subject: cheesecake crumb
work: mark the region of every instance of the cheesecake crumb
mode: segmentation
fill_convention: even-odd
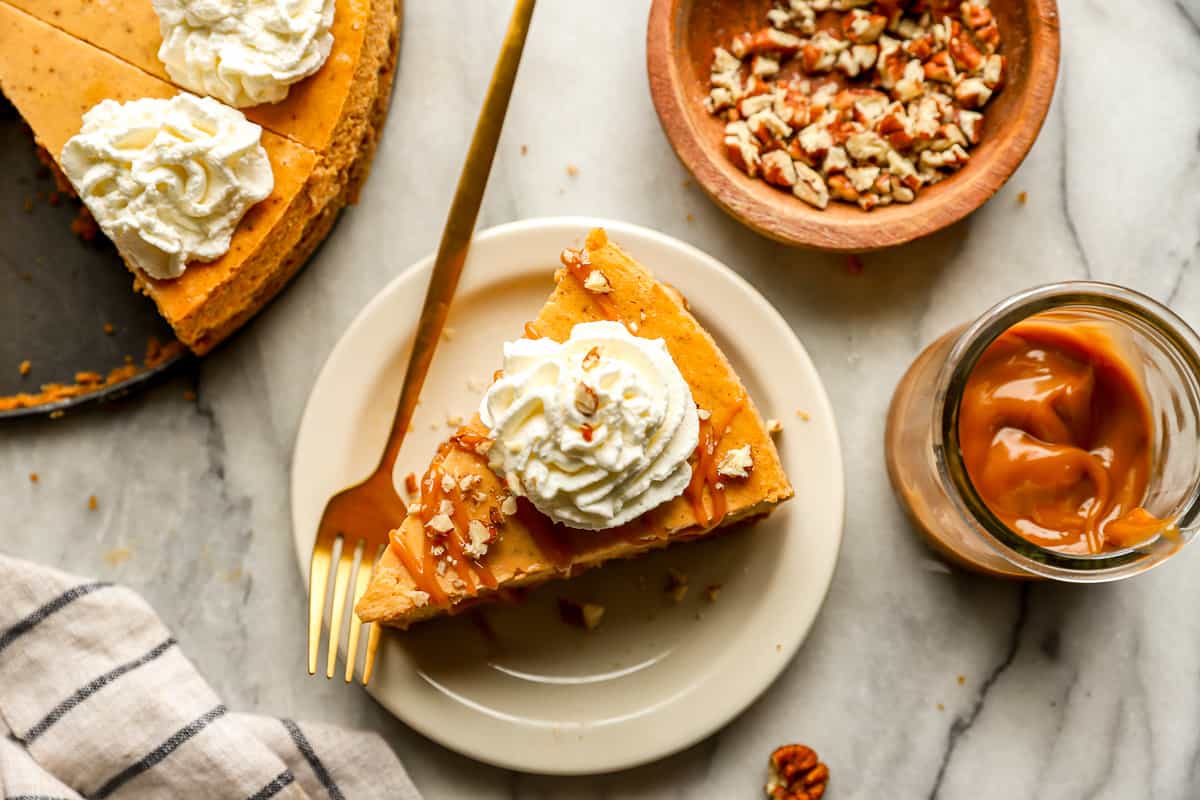
[[[965,684],[966,679],[964,675],[958,675],[957,678],[957,682],[960,686]]]
[[[82,241],[87,242],[92,242],[99,236],[100,230],[98,225],[86,206],[81,206],[76,216],[70,224],[70,229],[73,234]]]
[[[723,584],[710,584],[704,589],[703,596],[706,602],[711,603],[716,603]]]
[[[36,472],[29,472],[29,479],[31,483],[37,483],[39,480],[39,474]]]
[[[693,214],[689,213],[686,216],[686,222],[691,223],[695,221],[695,217]]]
[[[940,702],[936,704],[936,707],[938,711],[944,711],[945,707],[943,703]]]
[[[811,418],[810,414],[803,410],[797,410],[796,414],[801,420],[806,422],[810,420]]]
[[[1018,194],[1017,199],[1019,203],[1023,205],[1027,203],[1028,199],[1028,192],[1023,191]]]
[[[89,496],[87,503],[87,508],[94,511],[98,509],[98,500],[95,494]]]
[[[687,575],[673,568],[669,568],[667,572],[667,578],[664,586],[664,590],[671,598],[675,604],[681,603],[686,596],[688,589],[688,579]]]
[[[32,367],[31,361],[27,359],[21,362],[19,366],[19,373],[22,377],[27,376],[30,374]]]
[[[766,420],[766,426],[769,433],[774,434],[782,433],[783,428],[781,420],[773,418]]]
[[[453,428],[459,428],[463,423],[463,418],[461,415],[449,414],[446,418],[446,425]]]
[[[456,329],[450,326],[445,326],[442,331],[442,337],[447,341],[452,341],[456,335]]]
[[[523,156],[527,155],[528,151],[528,146],[524,144],[523,143],[520,147],[520,154]]]
[[[594,630],[599,626],[606,611],[606,607],[597,603],[584,602],[580,603],[564,597],[558,597],[558,606],[561,618],[565,623],[574,627],[579,627],[589,631]]]
[[[111,567],[118,567],[132,557],[132,551],[128,548],[122,547],[111,550],[104,554],[104,559]]]
[[[111,322],[107,322],[102,325],[102,329],[105,334],[112,336],[115,332],[115,327]]]
[[[568,164],[566,168],[567,175],[571,177],[576,177],[579,173],[579,169],[576,165],[572,164]]]
[[[41,386],[39,392],[0,396],[0,411],[39,406],[86,395],[127,380],[137,375],[144,369],[151,369],[184,351],[183,345],[176,340],[164,345],[152,336],[147,344],[147,352],[141,370],[132,357],[126,356],[124,365],[112,369],[105,375],[89,371],[76,373],[74,383],[48,383]],[[61,418],[65,413],[60,408],[50,413],[51,420]],[[22,362],[21,374],[26,376],[31,368],[31,362]]]

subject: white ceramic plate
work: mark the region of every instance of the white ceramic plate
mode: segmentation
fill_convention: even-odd
[[[764,415],[784,420],[778,445],[797,496],[764,522],[714,538],[613,565],[534,591],[522,605],[490,608],[483,612],[492,634],[467,617],[450,618],[386,637],[371,690],[382,704],[416,730],[451,749],[488,763],[529,772],[564,774],[596,773],[631,767],[681,750],[720,728],[750,704],[786,666],[810,628],[830,584],[842,533],[844,494],[842,462],[832,410],[814,366],[789,326],[756,290],[725,266],[686,244],[646,229],[602,219],[556,218],[506,224],[476,236],[449,321],[453,332],[439,347],[411,432],[401,454],[396,477],[424,470],[436,444],[451,432],[446,417],[470,416],[501,357],[501,342],[516,337],[548,297],[561,248],[580,245],[591,227],[605,226],[612,240],[682,293],[732,362]],[[317,523],[328,496],[367,475],[376,463],[394,408],[433,256],[405,271],[369,303],[341,338],[317,379],[301,422],[293,460],[292,507],[297,556],[305,576]],[[564,625],[556,609],[559,596],[602,603],[608,609],[600,628],[590,633]],[[692,589],[678,606],[663,591],[668,566],[687,574]],[[719,583],[722,588],[715,602],[705,601],[703,589]]]

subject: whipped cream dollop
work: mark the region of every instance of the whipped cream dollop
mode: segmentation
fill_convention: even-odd
[[[291,85],[316,72],[326,60],[334,43],[331,31],[334,15],[334,0],[153,0],[163,40],[158,55],[173,80],[184,87],[239,107],[278,102],[285,98]]]
[[[248,209],[272,193],[274,179],[268,156],[260,142],[261,128],[247,121],[241,112],[210,99],[181,94],[169,100],[148,98],[122,103],[106,99],[85,113],[81,130],[65,144],[60,160],[63,170],[99,225],[128,261],[156,279],[167,279],[181,276],[189,260],[212,261],[228,251],[233,232]]]
[[[481,404],[480,414],[494,441],[488,453],[490,468],[504,479],[513,493],[526,496],[541,513],[572,528],[599,530],[619,526],[682,494],[692,477],[689,459],[698,445],[699,417],[691,392],[662,339],[635,338],[621,323],[602,321],[576,325],[565,343],[544,339],[523,339],[504,344],[503,375],[492,385]]]

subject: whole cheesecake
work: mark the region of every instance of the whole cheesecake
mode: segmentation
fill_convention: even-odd
[[[337,0],[332,30],[333,42],[329,57],[316,73],[293,85],[284,101],[242,109],[248,119],[263,128],[262,143],[274,173],[274,189],[240,220],[227,253],[212,262],[192,262],[179,278],[156,280],[131,264],[136,288],[152,297],[181,342],[200,355],[210,350],[264,306],[286,284],[330,230],[341,208],[355,201],[367,174],[387,111],[397,55],[400,11],[399,0]],[[67,140],[79,132],[84,113],[104,99],[124,102],[141,98],[171,98],[180,92],[156,56],[162,39],[151,0],[99,3],[86,0],[0,0],[0,88],[31,128],[38,143],[57,160]]]

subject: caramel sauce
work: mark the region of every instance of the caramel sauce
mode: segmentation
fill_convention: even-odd
[[[450,516],[455,528],[436,538],[454,561],[453,568],[467,588],[468,595],[474,597],[482,586],[492,589],[498,588],[498,581],[486,565],[467,556],[465,552],[467,531],[471,519],[460,488],[456,485],[449,493],[442,487],[442,480],[445,475],[442,466],[449,453],[456,448],[480,457],[477,449],[488,437],[464,428],[442,444],[421,481],[420,512],[416,515],[422,526],[422,553],[414,553],[400,536],[393,534],[391,538],[392,549],[411,575],[418,589],[429,594],[432,601],[438,605],[447,605],[449,601],[438,580],[437,562],[426,526],[438,513],[443,500],[449,500],[452,506]]]
[[[1011,530],[1037,545],[1067,553],[1097,554],[1134,546],[1162,531],[1167,524],[1142,508],[1150,478],[1153,422],[1141,382],[1109,336],[1095,325],[1032,319],[1014,325],[990,345],[970,374],[960,407],[959,436],[963,460],[972,484],[990,510]]]
[[[428,594],[435,605],[443,606],[448,603],[448,598],[437,580],[435,565],[429,563],[426,552],[422,553],[420,559],[411,551],[399,535],[400,530],[391,532],[390,539],[391,548],[412,578],[417,588]]]
[[[716,453],[725,432],[735,417],[745,405],[745,397],[741,397],[722,416],[700,421],[700,439],[696,452],[691,481],[684,493],[690,502],[698,524],[705,528],[717,527],[727,514],[727,500],[724,489],[718,487],[721,482],[717,473]],[[705,502],[706,493],[710,499],[712,510],[710,514]]]
[[[524,326],[524,334],[525,338],[533,340],[541,338],[541,335],[535,326],[533,322],[526,322]]]

